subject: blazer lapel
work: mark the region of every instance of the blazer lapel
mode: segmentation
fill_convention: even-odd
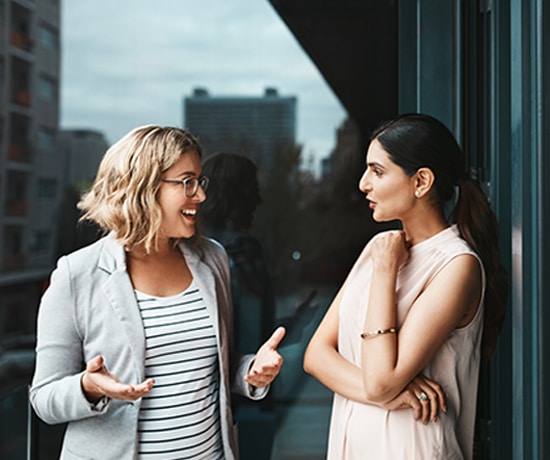
[[[104,285],[104,292],[127,335],[129,345],[133,352],[135,359],[135,365],[141,380],[144,378],[145,342],[145,337],[142,320],[132,284],[126,269],[126,263],[124,249],[110,236],[105,245],[99,263],[99,268],[108,273],[108,279]]]
[[[198,254],[182,242],[179,246],[183,253],[187,264],[193,276],[195,282],[199,288],[203,297],[208,311],[213,321],[214,328],[219,348],[222,342],[220,337],[219,318],[217,304],[215,278],[209,266],[199,258]]]

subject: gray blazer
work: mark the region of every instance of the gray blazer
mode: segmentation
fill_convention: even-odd
[[[137,426],[141,400],[135,401],[110,400],[102,407],[90,405],[82,392],[80,380],[87,361],[100,354],[104,357],[106,366],[125,383],[138,383],[144,380],[145,338],[140,313],[126,266],[125,251],[111,234],[88,246],[60,259],[51,277],[51,282],[42,299],[38,313],[36,366],[30,393],[30,401],[37,415],[48,424],[68,422],[61,455],[61,459],[137,459]],[[212,317],[217,338],[220,376],[220,413],[225,459],[232,460],[238,459],[237,434],[231,411],[231,391],[257,400],[265,397],[267,388],[253,393],[243,378],[249,368],[253,355],[240,356],[232,355],[232,312],[228,260],[224,248],[213,240],[202,238],[196,248],[180,242],[180,247]]]

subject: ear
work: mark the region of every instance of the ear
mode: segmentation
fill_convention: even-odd
[[[421,198],[429,193],[433,186],[435,181],[435,176],[433,172],[430,168],[424,167],[417,170],[415,174],[415,195],[417,198]]]

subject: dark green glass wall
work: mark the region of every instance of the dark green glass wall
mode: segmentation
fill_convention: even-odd
[[[550,389],[547,373],[550,357],[548,316],[550,293],[550,238],[545,231],[546,221],[550,219],[550,149],[550,97],[547,89],[550,84],[550,33],[542,26],[550,20],[550,4],[542,0],[483,0],[472,2],[465,0],[400,0],[399,6],[399,112],[422,111],[440,117],[454,131],[468,154],[469,162],[486,189],[500,222],[502,257],[510,273],[511,293],[507,318],[497,353],[481,382],[478,412],[478,430],[477,457],[499,459],[550,459],[548,415],[550,410],[546,389]]]

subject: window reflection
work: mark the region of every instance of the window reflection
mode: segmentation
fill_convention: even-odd
[[[74,2],[70,2],[73,14],[61,14],[61,1],[35,2],[11,0],[0,2],[0,28],[10,41],[0,48],[0,74],[6,94],[0,94],[0,200],[0,347],[0,400],[30,380],[33,356],[35,316],[41,294],[58,257],[98,238],[97,229],[78,223],[77,199],[93,179],[100,157],[111,141],[137,124],[152,123],[183,125],[199,136],[205,148],[205,160],[218,151],[234,152],[253,161],[257,168],[252,183],[243,180],[232,187],[238,192],[229,204],[247,208],[247,223],[240,227],[228,217],[215,228],[205,225],[205,232],[224,244],[232,260],[239,351],[246,353],[264,340],[279,323],[289,329],[281,351],[286,361],[266,403],[236,407],[242,431],[242,459],[255,458],[261,446],[267,459],[285,459],[294,454],[316,459],[324,456],[332,394],[303,372],[301,362],[304,348],[363,242],[369,237],[369,220],[356,189],[361,167],[356,155],[361,149],[360,133],[351,121],[342,123],[343,112],[332,95],[323,103],[307,109],[315,123],[330,117],[335,120],[319,140],[304,128],[304,110],[315,98],[313,86],[322,86],[321,92],[331,93],[312,64],[268,3],[244,1],[241,16],[250,9],[250,27],[258,37],[239,39],[250,44],[250,52],[225,42],[225,23],[209,14],[209,4],[197,11],[195,20],[208,30],[218,29],[221,34],[204,37],[209,48],[223,47],[241,67],[208,59],[209,49],[193,58],[186,54],[197,43],[178,38],[171,44],[162,29],[185,29],[190,12],[180,10],[180,2],[171,2],[171,14],[150,11],[149,2],[102,2],[92,5],[97,22],[86,16],[90,25],[108,21],[122,27],[121,18],[145,10],[151,15],[150,30],[158,19],[157,37],[166,39],[165,46],[159,46],[152,35],[129,50],[130,64],[117,50],[130,37],[137,37],[145,28],[128,29],[128,34],[109,35],[109,48],[98,48],[101,58],[95,66],[80,55],[63,49],[80,42],[82,54],[105,38],[103,29],[96,26],[95,39],[85,40],[74,31],[85,28]],[[244,124],[244,136],[235,126],[239,111],[220,116],[220,107],[204,114],[204,122],[212,125],[206,132],[185,115],[184,98],[215,102],[219,95],[248,102],[267,100],[273,111],[265,114],[256,106]],[[284,50],[280,57],[270,54],[276,50],[262,30],[284,30],[287,42],[274,40]],[[22,350],[26,353],[25,365],[16,371],[1,368]],[[96,76],[115,75],[115,86],[87,86]],[[148,86],[151,80],[177,80],[168,96],[160,92],[165,85]],[[34,421],[35,435],[42,445],[46,428]],[[62,21],[73,21],[72,34],[64,35]],[[303,63],[288,66],[288,60],[298,52]],[[123,87],[134,87],[129,96],[118,96]],[[61,75],[61,61],[69,77],[67,86]],[[249,76],[257,71],[265,76],[253,82]],[[273,136],[268,142],[258,134],[263,130]],[[314,71],[316,82],[301,79]],[[0,424],[0,446],[7,435]],[[173,114],[167,117],[165,106],[173,105]],[[62,103],[68,110],[60,124]],[[208,62],[205,70],[197,71],[201,61]],[[162,53],[173,46],[177,55]],[[174,66],[176,59],[184,63],[182,69]],[[221,80],[212,80],[212,74],[221,74]],[[178,22],[169,21],[178,11]],[[277,83],[289,74],[288,83]],[[151,92],[153,99],[140,99]],[[78,104],[68,104],[82,95]]]

